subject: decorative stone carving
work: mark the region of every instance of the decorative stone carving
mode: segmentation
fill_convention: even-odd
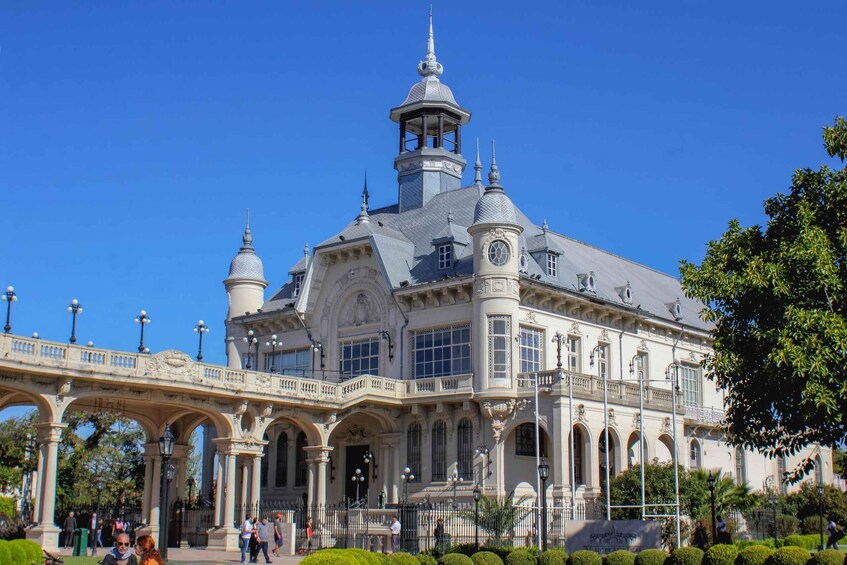
[[[576,417],[577,421],[585,423],[587,420],[585,405],[580,403],[577,407],[577,412]]]
[[[635,429],[639,429],[640,427],[641,420],[640,415],[641,414],[637,412],[633,414],[632,423],[632,428]]]
[[[494,441],[499,442],[505,427],[505,420],[512,416],[516,407],[516,401],[512,399],[505,400],[491,401],[487,400],[482,402],[482,408],[492,420],[491,424]]]
[[[642,339],[639,344],[637,348],[638,351],[649,351],[648,345],[646,340]]]
[[[240,404],[236,406],[233,412],[235,416],[241,416],[247,411],[248,405],[248,401],[244,400]]]
[[[168,350],[156,354],[145,360],[145,368],[149,372],[177,373],[182,375],[193,376],[195,372],[195,363],[189,356],[182,352],[177,350]]]
[[[363,292],[356,295],[355,299],[347,305],[341,320],[341,326],[358,326],[379,321],[379,315],[372,299],[365,293]]]
[[[536,324],[537,320],[535,312],[531,311],[527,311],[524,320],[528,322]]]
[[[608,409],[607,419],[609,424],[615,424],[616,422],[616,418],[615,411],[612,407]]]
[[[338,439],[340,441],[358,441],[366,439],[369,435],[368,431],[364,428],[356,424],[352,424],[346,431],[339,434]]]
[[[671,418],[667,417],[665,417],[662,422],[661,429],[661,431],[668,434],[672,433],[671,422]]]
[[[578,323],[577,322],[573,322],[567,332],[575,335],[581,335],[580,327]]]
[[[519,411],[534,411],[534,401],[527,399],[519,399],[516,404],[516,409]]]
[[[600,340],[602,341],[609,342],[610,338],[607,330],[603,329],[601,332],[600,336]]]

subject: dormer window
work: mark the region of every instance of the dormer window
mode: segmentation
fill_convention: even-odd
[[[630,282],[627,281],[626,285],[622,287],[616,287],[616,291],[623,302],[628,305],[632,305],[633,301],[633,295]]]
[[[592,271],[587,274],[582,274],[578,275],[579,288],[580,292],[587,292],[592,294],[596,294],[596,277],[593,271]]]
[[[548,252],[547,255],[547,275],[553,277],[557,277],[558,273],[558,255],[554,253]]]
[[[679,321],[683,318],[682,310],[679,298],[677,298],[675,302],[667,304],[668,309],[672,315],[675,321]]]
[[[452,245],[448,243],[446,244],[442,244],[438,246],[438,269],[443,270],[448,269],[452,267],[453,261]]]
[[[304,273],[298,273],[294,275],[293,282],[293,290],[292,297],[297,297],[301,290],[304,278]]]

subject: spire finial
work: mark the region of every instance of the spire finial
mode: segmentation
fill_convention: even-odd
[[[449,210],[447,216],[447,220],[448,224],[452,224],[452,223],[454,219],[454,215],[452,211],[453,210]]]
[[[547,232],[549,228],[546,218],[543,220],[542,229],[543,232]]]
[[[476,143],[476,159],[474,165],[475,175],[474,182],[474,186],[479,188],[483,186],[482,175],[482,164],[480,158],[479,142],[479,138],[477,136]]]
[[[252,242],[253,240],[250,228],[249,219],[249,207],[246,214],[246,224],[244,234],[242,239],[244,248],[252,248]]]
[[[492,161],[490,171],[488,175],[489,187],[502,188],[500,184],[500,173],[496,161],[496,149],[495,142],[496,141],[492,140]]]
[[[308,257],[310,252],[310,250],[308,242],[306,242],[304,246],[303,253],[304,251],[304,256]]]
[[[443,72],[443,67],[436,59],[434,44],[434,38],[432,16],[432,7],[431,5],[429,17],[429,33],[427,43],[427,52],[424,60],[420,62],[417,68],[419,74],[424,77],[432,77],[437,79]]]
[[[367,184],[367,173],[365,169],[365,175],[364,186],[362,194],[362,201],[360,214],[357,218],[357,224],[365,223],[369,222],[369,216],[368,212],[369,206],[369,194]]]

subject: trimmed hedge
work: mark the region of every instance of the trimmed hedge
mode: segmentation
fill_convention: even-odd
[[[635,557],[634,564],[637,565],[663,565],[668,557],[667,553],[658,549],[646,549],[639,552]]]
[[[602,557],[597,552],[588,550],[579,550],[571,554],[567,562],[570,565],[602,565],[603,561]]]
[[[537,558],[529,549],[521,548],[513,551],[506,557],[506,565],[537,565]]]
[[[18,540],[14,540],[7,543],[6,546],[9,550],[11,555],[10,565],[30,565],[28,556],[26,550],[19,544],[13,542]]]
[[[604,557],[604,565],[634,565],[636,556],[631,551],[625,550],[617,550],[610,553]]]
[[[479,551],[488,551],[496,554],[505,563],[508,556],[515,548],[508,546],[489,546],[483,547]]]
[[[11,553],[8,547],[8,540],[0,540],[0,565],[4,565],[11,562]]]
[[[359,560],[345,550],[337,549],[324,549],[311,554],[304,558],[298,565],[359,565]]]
[[[681,547],[674,550],[671,555],[670,561],[672,565],[701,565],[704,555],[704,551],[696,547]]]
[[[479,551],[471,556],[474,565],[504,565],[503,561],[497,554],[490,551]]]
[[[816,553],[813,558],[814,563],[820,565],[843,565],[847,560],[845,554],[835,549],[826,549]]]
[[[473,565],[473,562],[471,558],[461,553],[448,553],[441,557],[439,561],[439,565]]]
[[[702,563],[702,565],[734,565],[739,553],[738,549],[735,545],[723,544],[716,544],[709,548],[705,553]]]
[[[376,556],[380,563],[380,565],[387,565],[388,563],[387,557],[389,557],[385,554],[380,552],[376,552],[374,555]]]
[[[541,553],[538,558],[539,565],[564,565],[568,562],[569,556],[563,549],[551,549]]]
[[[765,565],[770,557],[773,553],[773,550],[765,545],[752,545],[740,551],[736,561],[736,565]]]
[[[794,534],[786,537],[783,546],[799,547],[808,550],[814,550],[818,548],[820,542],[820,538],[819,534],[814,534],[800,535]]]
[[[811,555],[806,549],[795,546],[786,546],[774,551],[768,562],[768,565],[805,565],[811,559]]]
[[[414,556],[421,565],[437,565],[437,561],[432,555],[424,553],[420,553]]]
[[[376,555],[376,554],[370,552],[359,548],[350,548],[346,550],[352,557],[358,561],[360,565],[382,565],[382,563]]]
[[[42,562],[42,551],[40,546],[36,543],[30,540],[22,539],[17,539],[8,542],[13,545],[16,545],[22,549],[26,557],[26,565],[39,564]]]
[[[454,546],[449,549],[447,553],[459,553],[470,557],[479,550],[475,543],[462,543]]]
[[[419,561],[415,557],[408,553],[400,552],[389,554],[387,561],[388,565],[419,565]]]

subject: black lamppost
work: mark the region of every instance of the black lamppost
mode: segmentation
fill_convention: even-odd
[[[171,468],[169,461],[173,454],[175,445],[175,438],[171,431],[169,424],[166,423],[165,429],[163,434],[159,439],[159,453],[162,460],[161,467],[161,489],[159,519],[159,528],[160,532],[159,543],[159,552],[163,559],[167,561],[168,537],[168,525],[169,485],[172,477]]]
[[[75,328],[76,330],[76,320],[77,316],[83,312],[83,308],[77,299],[73,299],[68,307],[68,312],[72,314],[72,331],[70,339],[70,343],[72,344],[76,343]]]
[[[356,468],[354,474],[351,478],[356,486],[356,504],[358,505],[360,501],[360,485],[366,480],[362,473],[361,469]]]
[[[4,329],[4,333],[9,333],[11,329],[10,319],[11,311],[11,303],[17,301],[17,296],[12,285],[11,285],[6,288],[5,294],[4,292],[0,298],[4,301],[7,301],[7,310],[6,323]]]
[[[272,374],[275,373],[275,351],[277,347],[282,347],[283,343],[282,340],[279,340],[277,335],[273,334],[270,341],[265,343],[267,347],[271,347],[272,351],[270,366],[270,371]],[[258,356],[257,359],[258,362]]]
[[[819,522],[820,540],[819,551],[823,551],[825,546],[824,545],[824,500],[823,496],[824,492],[824,488],[822,484],[817,485],[817,491],[819,498]]]
[[[373,461],[373,469],[372,478],[373,480],[377,479],[377,474],[378,466],[376,458],[374,454],[368,450],[364,455],[363,459],[366,465],[368,465]]]
[[[405,467],[404,471],[401,474],[401,479],[403,482],[403,489],[404,493],[403,498],[403,504],[405,505],[408,501],[408,483],[416,478],[409,466]]]
[[[710,470],[707,480],[707,485],[710,492],[711,523],[712,535],[712,542],[713,544],[717,543],[716,532],[716,519],[715,496],[715,479]]]
[[[195,486],[196,482],[193,476],[187,479],[188,493],[188,505],[191,506],[193,498],[193,490]]]
[[[259,341],[257,337],[255,337],[253,330],[249,330],[246,336],[242,338],[247,345],[247,360],[245,368],[248,370],[252,369],[251,358],[252,348],[255,347],[256,351],[256,364],[258,367],[258,347]]]
[[[768,497],[768,501],[773,508],[773,540],[775,544],[779,538],[779,529],[776,524],[776,512],[779,507],[779,497],[773,494]]]
[[[476,546],[476,550],[479,551],[479,501],[482,497],[482,492],[479,488],[479,485],[473,485],[473,520],[476,527],[476,531],[474,534],[474,545]]]
[[[98,517],[102,517],[101,510],[101,494],[104,487],[104,479],[102,475],[102,471],[97,470],[98,474],[96,488],[97,486],[96,511]]]
[[[378,332],[380,337],[388,341],[389,353],[389,361],[393,361],[393,356],[394,358],[393,351],[394,347],[390,333],[386,330],[381,330]]]
[[[454,509],[458,509],[457,494],[457,487],[460,481],[461,482],[465,480],[457,474],[459,472],[455,472],[448,477],[452,485],[453,496],[452,499],[452,506]]]
[[[140,342],[137,350],[141,353],[145,353],[144,340],[144,330],[145,326],[151,322],[150,318],[147,314],[145,310],[141,310],[139,314],[135,319],[136,323],[140,324]]]
[[[541,523],[542,545],[542,551],[547,551],[547,516],[546,493],[546,483],[549,477],[549,467],[546,458],[541,458],[541,464],[537,467],[542,484],[541,496],[542,510]]]
[[[319,357],[320,367],[322,373],[322,377],[325,378],[324,372],[325,364],[325,355],[323,345],[320,341],[314,341],[312,348],[313,353],[312,360],[312,372],[314,373],[315,369],[314,356],[315,353],[319,353]]]
[[[199,320],[195,325],[193,331],[199,334],[199,345],[197,357],[197,361],[202,361],[203,357],[202,353],[203,339],[203,335],[210,331],[208,327],[203,320]]]
[[[29,466],[29,461],[34,455],[37,447],[37,443],[33,435],[27,434],[27,438],[25,441],[25,452],[26,468],[24,469],[25,475],[25,483],[23,491],[22,512],[25,523],[29,523],[31,499],[32,483],[32,470]]]

